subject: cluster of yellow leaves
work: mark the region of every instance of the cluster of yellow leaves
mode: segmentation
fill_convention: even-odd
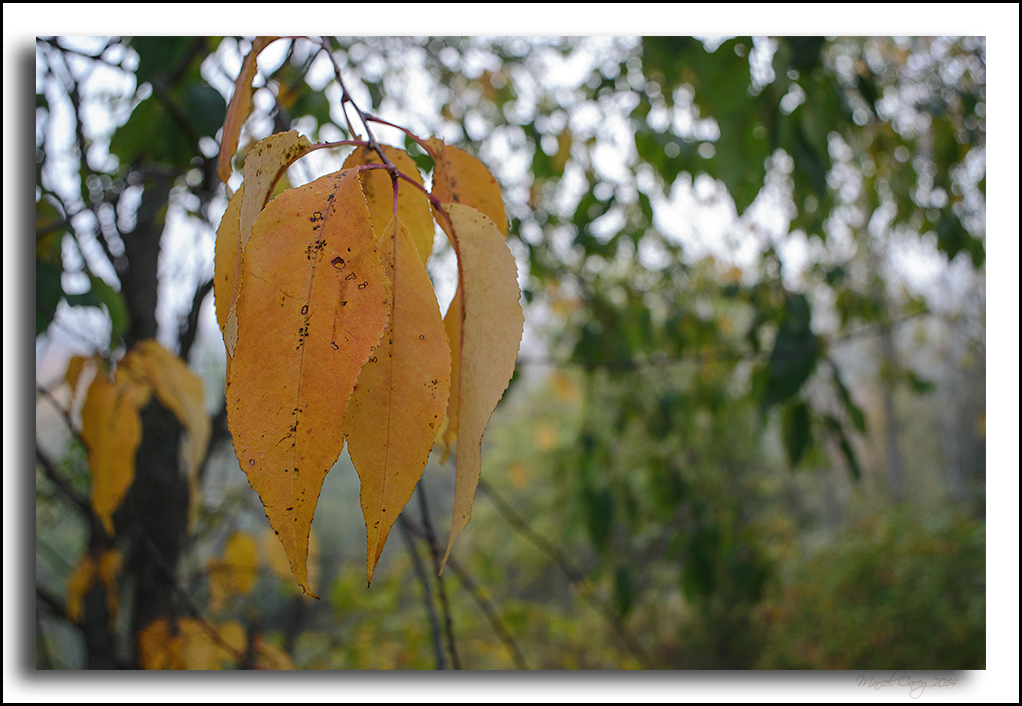
[[[101,360],[75,357],[70,361],[65,380],[74,391],[84,368],[90,361],[99,368],[88,389],[82,409],[81,437],[87,448],[91,475],[91,502],[93,510],[109,536],[114,534],[113,515],[122,503],[135,477],[135,456],[141,441],[142,427],[140,414],[154,394],[162,405],[175,414],[188,434],[183,451],[190,491],[192,515],[198,500],[197,483],[199,467],[211,437],[211,422],[204,408],[204,395],[201,380],[179,359],[153,339],[140,342],[121,358],[111,376],[103,369]]]
[[[287,653],[258,635],[250,644],[243,626],[235,620],[216,625],[200,619],[186,617],[173,620],[158,618],[140,631],[137,637],[139,666],[146,669],[181,670],[216,670],[249,661],[254,669],[279,670],[294,669]]]
[[[454,516],[446,556],[469,519],[480,470],[480,448],[484,430],[513,373],[523,327],[516,263],[505,241],[507,225],[500,188],[484,165],[466,152],[432,138],[421,143],[435,162],[429,195],[414,160],[398,147],[358,147],[339,171],[270,198],[286,167],[316,147],[295,131],[273,135],[256,144],[245,157],[242,186],[232,198],[217,233],[215,301],[229,361],[226,388],[228,420],[238,458],[288,556],[296,581],[310,595],[307,564],[310,526],[324,478],[346,444],[360,479],[362,508],[367,529],[367,569],[370,582],[389,532],[420,478],[446,413],[445,445],[458,439]],[[458,292],[443,320],[425,265],[432,248],[436,221],[447,235],[458,257]],[[251,75],[241,78],[223,129],[220,165],[230,165],[251,94]],[[244,65],[249,66],[266,41],[258,40]]]
[[[79,624],[84,619],[84,599],[98,579],[104,588],[106,595],[106,602],[111,628],[116,624],[119,603],[116,578],[123,564],[123,557],[118,550],[105,550],[95,554],[89,553],[83,556],[68,579],[68,595],[66,609],[68,619]]]

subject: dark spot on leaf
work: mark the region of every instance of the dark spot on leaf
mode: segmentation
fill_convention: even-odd
[[[345,265],[344,260],[338,256],[333,259],[331,263],[335,268],[339,269],[343,269]]]

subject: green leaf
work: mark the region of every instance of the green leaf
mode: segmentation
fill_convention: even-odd
[[[614,499],[608,488],[585,488],[582,493],[583,512],[590,539],[594,547],[600,551],[604,551],[607,547],[611,533],[614,510]]]
[[[616,611],[621,617],[625,617],[630,611],[633,605],[634,597],[634,586],[631,574],[627,566],[618,566],[615,571],[614,576],[614,583],[612,603]]]
[[[785,304],[778,333],[766,369],[766,382],[761,402],[764,411],[796,394],[814,370],[822,348],[818,339],[812,332],[810,327],[811,309],[808,301],[803,294],[789,294]]]
[[[207,84],[190,84],[185,90],[183,102],[185,113],[198,136],[215,136],[217,132],[223,125],[226,113],[226,103],[222,95],[215,89]]]
[[[36,335],[38,336],[46,330],[52,321],[57,307],[61,299],[65,297],[61,282],[62,271],[59,266],[47,261],[36,259]]]
[[[798,464],[811,439],[808,407],[803,401],[798,404],[789,408],[783,418],[784,436],[785,445],[791,467],[795,468]]]
[[[136,72],[136,80],[139,85],[151,81],[156,75],[167,75],[179,69],[181,64],[196,41],[195,37],[161,36],[140,36],[132,38],[129,44],[139,54],[139,63]]]

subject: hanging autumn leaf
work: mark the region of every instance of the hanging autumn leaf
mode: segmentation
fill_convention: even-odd
[[[233,357],[238,338],[236,305],[243,285],[243,260],[247,244],[256,221],[288,166],[308,151],[311,146],[307,138],[296,131],[273,134],[256,144],[246,158],[244,169],[244,182],[239,191],[241,200],[238,209],[238,229],[234,231],[233,220],[228,224],[223,233],[225,253],[219,260],[222,267],[229,268],[234,263],[236,272],[232,283],[224,272],[214,273],[214,287],[217,281],[224,281],[224,288],[229,283],[233,284],[230,304],[223,328],[228,357]],[[233,259],[226,241],[236,234],[238,239],[237,254]],[[218,230],[218,247],[222,238]],[[233,210],[229,215],[233,218]]]
[[[443,563],[449,557],[455,538],[468,523],[481,468],[481,440],[491,415],[507,387],[514,370],[524,325],[515,261],[500,231],[492,220],[474,208],[458,204],[445,204],[443,208],[446,224],[458,257],[459,289],[461,293],[460,362],[458,367],[457,434],[458,442],[454,515],[449,542]]]
[[[82,411],[82,439],[87,447],[92,481],[90,497],[93,511],[110,537],[114,534],[112,515],[121,504],[135,477],[135,454],[141,442],[142,429],[140,411],[149,401],[151,393],[149,386],[136,380],[125,371],[118,369],[112,379],[101,371],[90,385]]]
[[[255,37],[250,51],[243,61],[226,114],[221,139],[221,146],[217,166],[218,177],[226,184],[231,174],[231,163],[237,150],[241,130],[251,111],[254,88],[252,84],[257,68],[257,59],[262,50],[279,37],[267,36]]]
[[[289,557],[296,580],[310,594],[306,565],[309,529],[323,480],[344,446],[341,422],[360,371],[376,346],[387,323],[390,285],[376,249],[376,239],[356,170],[344,170],[279,195],[259,214],[243,256],[244,281],[237,299],[238,339],[227,383],[227,412],[237,455]]]
[[[438,138],[430,138],[426,143],[435,161],[431,194],[441,203],[453,203],[471,206],[491,219],[503,235],[507,235],[507,221],[500,188],[496,180],[481,161],[459,148],[446,145]],[[452,353],[452,378],[451,401],[448,407],[448,421],[443,434],[444,454],[445,461],[457,436],[458,401],[461,357],[460,353],[463,304],[460,282],[444,320]],[[449,228],[445,219],[437,218],[446,233]]]
[[[431,282],[409,234],[400,221],[395,219],[386,227],[381,243],[381,256],[391,283],[390,322],[377,349],[361,371],[345,421],[345,433],[351,458],[361,480],[361,503],[367,529],[367,558],[369,583],[393,523],[410,498],[426,464],[446,409],[450,386],[450,354],[437,300]]]

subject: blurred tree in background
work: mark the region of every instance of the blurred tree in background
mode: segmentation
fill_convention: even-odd
[[[368,592],[358,571],[365,557],[356,483],[345,454],[327,479],[316,523],[322,602],[302,599],[271,549],[263,548],[264,514],[236,462],[225,423],[222,348],[211,308],[213,237],[226,203],[215,169],[218,133],[248,38],[39,38],[36,43],[37,663],[40,668],[187,666],[338,668],[872,668],[981,669],[985,667],[985,40],[981,38],[339,38],[333,51],[360,108],[422,135],[434,134],[481,157],[504,186],[526,315],[526,332],[513,385],[489,425],[475,517],[440,581],[431,570],[444,489],[453,483],[453,464],[434,457]],[[89,508],[90,474],[64,375],[70,354],[112,357],[155,337],[203,377],[214,432],[200,472],[201,499],[194,524],[188,524],[188,489],[178,454],[181,424],[155,397],[145,410],[135,478],[110,539]],[[254,113],[242,143],[294,127],[315,142],[350,138],[328,62],[310,42],[286,40],[260,57]],[[439,239],[429,272],[453,294],[453,251]],[[340,167],[341,154],[289,170],[293,186]],[[403,133],[382,128],[377,137],[409,149],[427,175],[433,164]],[[115,550],[124,564],[81,585],[84,556],[98,566]]]

